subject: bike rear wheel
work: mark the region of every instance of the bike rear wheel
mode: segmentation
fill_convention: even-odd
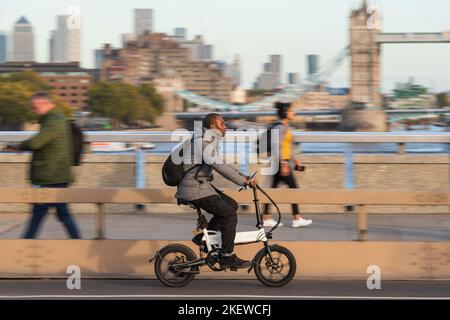
[[[265,285],[271,287],[280,287],[289,283],[293,278],[296,272],[296,260],[291,251],[284,247],[276,245],[273,245],[268,248],[270,248],[272,259],[266,249],[264,248],[258,252],[254,259],[254,268],[255,274],[259,281]]]
[[[198,272],[198,267],[183,268],[179,268],[180,263],[181,264],[190,262],[196,259],[196,255],[189,247],[179,244],[173,244],[167,246],[160,250],[155,262],[155,273],[159,281],[165,285],[171,287],[180,287],[185,286],[190,283]]]

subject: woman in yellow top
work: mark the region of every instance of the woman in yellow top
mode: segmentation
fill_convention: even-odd
[[[302,166],[299,160],[295,158],[295,148],[292,130],[289,125],[290,121],[294,118],[294,112],[290,103],[277,102],[274,107],[278,110],[278,114],[280,121],[275,124],[271,129],[278,129],[279,131],[279,169],[273,177],[271,187],[276,188],[280,182],[283,182],[289,186],[289,188],[297,188],[297,184],[292,170],[301,170]],[[297,204],[292,204],[292,209],[293,219],[290,225],[295,228],[307,226],[311,224],[313,220],[301,218]],[[269,213],[269,205],[266,203],[264,210],[264,226],[274,226],[276,222]]]

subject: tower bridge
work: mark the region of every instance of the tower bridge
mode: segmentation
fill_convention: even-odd
[[[382,105],[381,92],[381,49],[383,44],[428,43],[450,43],[450,31],[431,33],[382,33],[382,22],[379,10],[375,7],[369,7],[368,1],[364,0],[360,8],[352,10],[349,21],[350,43],[316,73],[306,78],[298,85],[288,85],[280,92],[256,102],[238,106],[200,96],[192,92],[184,90],[177,91],[177,95],[183,99],[204,109],[225,112],[245,111],[250,112],[273,110],[273,103],[278,100],[291,101],[298,99],[313,86],[324,83],[345,60],[350,57],[351,76],[350,85],[351,89],[350,93],[352,102],[366,106],[364,110],[353,110],[349,108],[343,115],[343,120],[351,122],[365,122],[365,129],[371,131],[383,131],[388,119],[384,111],[380,109]]]

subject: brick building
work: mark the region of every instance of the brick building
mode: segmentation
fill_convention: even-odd
[[[86,101],[89,87],[98,80],[98,71],[95,69],[85,69],[80,67],[78,62],[64,63],[24,63],[10,62],[0,64],[0,73],[4,74],[20,72],[29,70],[34,71],[41,75],[52,89],[52,93],[60,97],[76,110],[83,110],[88,107]]]

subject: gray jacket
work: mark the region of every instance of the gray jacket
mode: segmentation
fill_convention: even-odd
[[[201,148],[203,155],[203,164],[188,172],[179,185],[178,185],[175,197],[182,200],[191,201],[218,194],[212,182],[214,178],[212,172],[214,169],[225,178],[233,182],[238,185],[242,185],[246,180],[246,176],[230,164],[225,164],[222,157],[219,154],[219,145],[222,139],[219,131],[215,129],[211,129],[206,131],[204,136],[199,135],[195,137],[201,144]],[[191,149],[191,161],[184,160],[183,168],[185,172],[195,165],[194,160],[194,143],[190,143]]]

